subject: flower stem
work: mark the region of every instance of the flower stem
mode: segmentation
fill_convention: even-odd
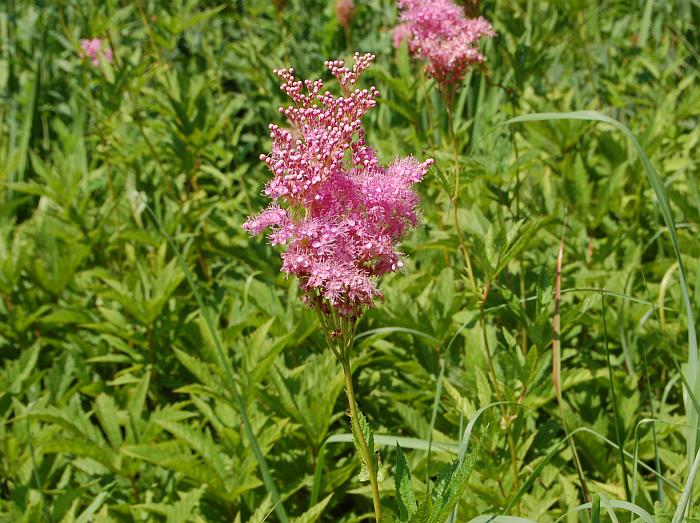
[[[357,408],[352,381],[352,377],[349,359],[349,344],[341,353],[340,362],[343,368],[346,386],[346,392],[350,408],[352,428],[359,445],[363,460],[367,468],[372,494],[376,521],[379,522],[381,517],[381,507],[379,490],[377,476],[377,472],[374,466],[374,457],[369,449],[361,427],[359,421]]]

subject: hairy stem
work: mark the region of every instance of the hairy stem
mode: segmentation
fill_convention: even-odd
[[[341,357],[340,361],[342,365],[345,377],[346,389],[350,410],[352,427],[359,445],[362,456],[368,471],[371,488],[376,521],[379,522],[381,517],[381,506],[377,475],[377,471],[374,466],[374,457],[369,449],[368,445],[360,425],[352,381],[352,377],[349,358],[349,348],[352,342],[341,351]]]

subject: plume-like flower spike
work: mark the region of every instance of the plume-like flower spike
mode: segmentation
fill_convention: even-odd
[[[427,61],[426,70],[441,86],[445,87],[461,82],[471,67],[484,61],[484,57],[478,48],[478,41],[485,37],[492,37],[496,34],[488,21],[482,17],[467,18],[463,8],[455,4],[453,0],[396,0],[401,12],[399,25],[395,27],[393,35],[394,46],[399,47],[403,40],[407,40],[410,53],[414,56]]]
[[[281,89],[293,100],[293,106],[279,109],[292,125],[293,131],[273,124],[269,132],[273,142],[271,153],[260,156],[273,174],[264,191],[275,202],[260,214],[247,220],[242,227],[251,234],[258,234],[268,227],[270,243],[287,245],[287,251],[282,254],[282,271],[297,277],[304,293],[303,301],[323,313],[334,311],[342,317],[356,318],[381,295],[376,285],[376,277],[403,268],[402,254],[396,250],[398,243],[408,229],[416,225],[419,199],[412,185],[421,180],[434,161],[419,162],[413,158],[399,158],[387,167],[381,166],[374,151],[366,142],[361,120],[365,113],[374,107],[379,94],[375,87],[361,89],[356,86],[359,76],[373,63],[374,55],[355,53],[352,67],[347,67],[341,59],[324,63],[340,85],[344,95],[336,96],[324,90],[322,80],[300,82],[295,78],[293,68],[274,71],[282,82]]]

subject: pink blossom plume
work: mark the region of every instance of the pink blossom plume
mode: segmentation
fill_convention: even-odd
[[[353,0],[336,0],[335,9],[338,22],[341,27],[348,28],[351,23],[355,13],[355,6]]]
[[[440,84],[444,86],[461,82],[471,66],[483,62],[485,58],[478,48],[478,42],[481,38],[496,36],[491,25],[485,18],[467,18],[462,7],[455,4],[453,0],[396,0],[400,10],[400,24],[395,28],[393,38],[395,47],[399,46],[405,37],[408,41],[409,50],[413,56],[427,61],[426,71]]]
[[[99,65],[100,59],[101,55],[107,62],[111,62],[113,57],[112,50],[108,47],[102,48],[102,41],[98,38],[94,38],[92,39],[81,39],[80,43],[82,50],[82,56],[90,59],[94,66]]]
[[[360,89],[355,86],[359,75],[375,60],[373,55],[355,53],[353,67],[348,69],[343,61],[330,61],[325,64],[342,88],[343,95],[337,97],[323,90],[323,81],[296,80],[293,69],[275,70],[282,83],[281,89],[294,101],[292,106],[279,110],[291,123],[291,129],[270,125],[272,148],[270,153],[261,157],[273,174],[264,191],[275,202],[260,214],[247,220],[243,226],[250,234],[257,234],[268,228],[270,243],[287,245],[287,251],[282,254],[282,271],[298,277],[307,304],[327,313],[331,307],[343,317],[357,317],[381,295],[376,286],[376,277],[400,269],[403,265],[397,244],[408,229],[416,225],[419,199],[411,186],[423,178],[433,161],[419,162],[412,157],[396,159],[388,168],[380,165],[373,149],[366,144],[361,122],[363,115],[375,106],[379,93],[375,87]]]
[[[399,48],[405,40],[409,40],[412,33],[410,25],[407,23],[402,23],[396,26],[395,26],[392,32],[392,42],[394,48]]]

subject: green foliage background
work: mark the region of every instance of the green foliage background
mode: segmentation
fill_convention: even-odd
[[[406,453],[410,481],[420,501],[442,465],[466,446],[465,431],[485,434],[469,486],[461,498],[455,520],[502,513],[538,521],[589,520],[587,511],[570,512],[585,502],[565,426],[575,442],[587,490],[603,499],[602,519],[611,518],[609,499],[632,501],[661,521],[672,520],[696,454],[687,414],[699,398],[683,393],[683,383],[697,371],[688,355],[688,328],[670,236],[633,144],[611,126],[572,120],[503,125],[510,118],[536,112],[598,111],[619,120],[636,135],[668,191],[693,308],[700,311],[700,125],[700,4],[695,0],[483,0],[480,7],[499,35],[485,45],[486,67],[469,76],[456,96],[453,145],[446,107],[420,65],[390,44],[397,9],[390,0],[359,0],[351,29],[339,27],[332,2],[310,0],[212,2],[191,0],[102,2],[5,0],[0,12],[0,522],[262,521],[282,518],[259,462],[262,457],[290,520],[358,522],[372,512],[368,486],[358,481],[339,366],[328,352],[314,315],[299,302],[296,283],[280,275],[278,250],[240,230],[242,222],[266,203],[260,192],[269,174],[257,157],[271,147],[266,125],[280,122],[278,107],[285,103],[272,69],[292,65],[300,78],[324,76],[323,60],[374,52],[378,62],[361,79],[382,91],[379,105],[365,120],[369,141],[386,161],[401,154],[437,160],[421,187],[423,225],[402,244],[410,259],[406,271],[381,282],[386,299],[360,321],[353,363],[358,400],[373,429],[388,478],[381,485],[387,512],[401,513],[393,497],[397,437]],[[561,409],[551,380],[556,261],[561,237],[564,245],[561,304]],[[95,66],[79,57],[79,38],[103,37],[114,50],[115,61]],[[455,212],[481,291],[476,294],[468,279],[454,218]],[[247,425],[261,453],[256,457]]]

